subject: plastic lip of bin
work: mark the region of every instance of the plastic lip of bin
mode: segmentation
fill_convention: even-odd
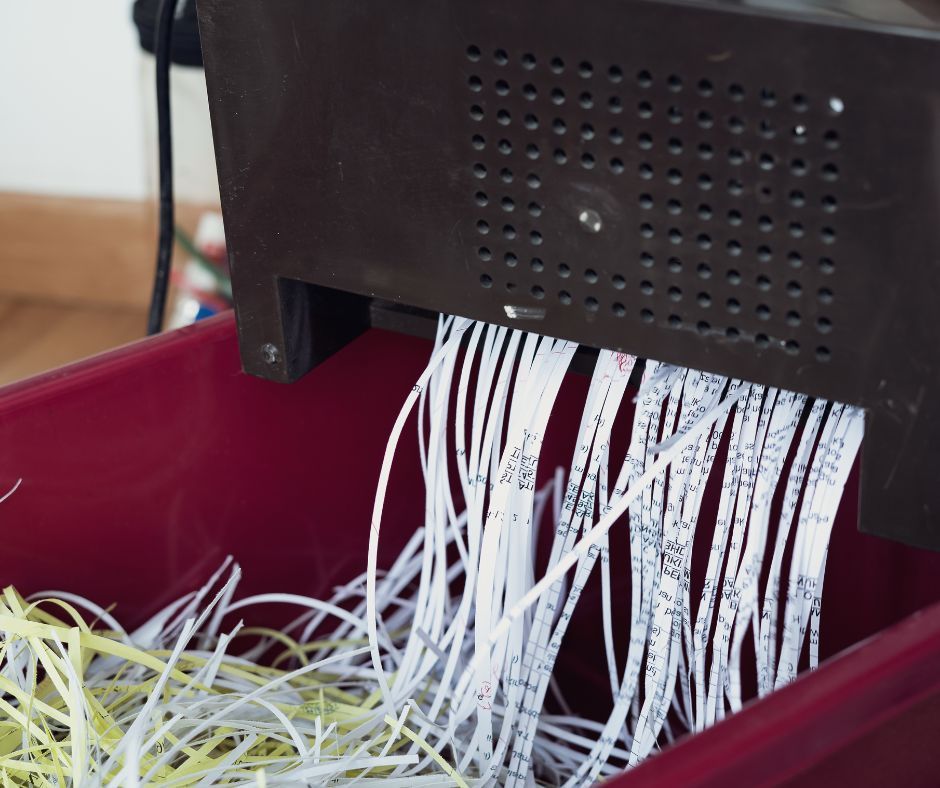
[[[245,570],[241,592],[278,591],[321,594],[362,572],[375,481],[391,422],[428,355],[428,342],[373,329],[291,387],[267,382],[241,372],[233,318],[223,315],[185,329],[141,341],[0,390],[0,486],[4,491],[22,476],[22,487],[0,507],[4,533],[0,580],[25,592],[61,589],[85,595],[102,604],[117,603],[117,616],[131,625],[197,585],[231,552]],[[775,783],[876,785],[925,782],[940,775],[940,753],[933,740],[940,720],[940,586],[936,582],[940,556],[860,534],[854,529],[854,487],[834,528],[822,620],[822,647],[841,652],[818,669],[703,733],[687,737],[634,770],[610,781],[611,785],[755,785]],[[413,502],[420,493],[416,442],[405,441],[393,474],[379,556],[387,562],[402,546],[421,514]],[[609,706],[605,676],[592,683],[589,672],[578,669],[585,651],[558,665]],[[565,384],[558,412],[575,407],[586,386],[583,378]],[[570,454],[570,446],[558,444],[543,464],[543,473]],[[572,630],[566,643],[573,651],[599,634]]]

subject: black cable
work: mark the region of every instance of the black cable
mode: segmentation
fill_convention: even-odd
[[[166,303],[174,240],[174,210],[172,168],[172,152],[169,78],[173,24],[177,0],[161,0],[158,8],[154,48],[155,56],[158,147],[159,159],[159,229],[155,276],[148,319],[147,333],[153,335],[161,330]]]

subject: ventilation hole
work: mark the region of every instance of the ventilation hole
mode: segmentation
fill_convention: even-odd
[[[644,267],[649,268],[654,265],[654,259],[652,255],[647,252],[643,252],[640,256],[640,264]]]
[[[542,234],[537,231],[531,231],[529,235],[529,239],[531,244],[537,246],[542,244],[543,239]]]
[[[473,173],[476,178],[482,179],[486,177],[487,173],[486,167],[481,163],[475,163],[473,166]]]
[[[538,189],[541,185],[541,179],[537,174],[531,173],[527,176],[526,181],[528,186],[533,189]]]
[[[639,135],[638,134],[637,143],[640,148],[644,150],[648,150],[652,148],[653,144],[652,138],[650,134],[644,132]]]
[[[844,110],[845,106],[843,100],[837,96],[832,96],[828,102],[829,111],[834,115],[840,115]]]
[[[561,304],[566,305],[570,305],[572,301],[571,295],[567,291],[563,290],[558,292],[558,298]]]
[[[502,49],[497,49],[494,53],[494,60],[497,64],[502,66],[507,64],[509,60],[508,55],[506,51]]]
[[[837,180],[839,174],[838,167],[832,163],[825,163],[822,168],[822,175],[823,179],[831,182]]]
[[[640,316],[641,320],[645,323],[652,323],[654,319],[654,315],[652,311],[648,309],[641,309]]]
[[[700,111],[696,117],[697,122],[700,128],[707,129],[711,128],[714,124],[713,116],[708,111]]]
[[[703,203],[698,206],[697,210],[697,214],[700,219],[704,221],[710,220],[713,216],[713,210],[711,206]]]
[[[807,98],[802,94],[795,94],[792,99],[793,108],[798,112],[803,112],[807,110],[809,105]]]
[[[544,269],[545,266],[543,261],[537,257],[533,257],[530,262],[530,266],[531,270],[537,273],[541,273]]]
[[[707,334],[710,330],[710,324],[705,321],[700,321],[696,324],[696,328],[699,334]]]
[[[786,287],[787,293],[792,297],[799,297],[802,292],[802,287],[799,282],[794,281],[790,281]]]
[[[759,95],[761,104],[767,107],[773,107],[776,103],[776,97],[775,92],[767,88],[762,88]]]
[[[623,79],[623,72],[621,68],[616,65],[612,65],[608,70],[608,79],[613,83],[620,83]]]
[[[703,279],[708,279],[711,277],[712,273],[711,267],[706,263],[702,262],[703,263],[699,263],[696,269],[698,275]]]
[[[483,84],[481,79],[477,75],[473,75],[468,78],[468,85],[472,92],[481,92]]]
[[[729,129],[733,134],[740,134],[744,132],[745,128],[745,124],[743,120],[735,115],[728,118],[727,124]]]
[[[643,70],[637,73],[636,79],[641,88],[649,88],[652,84],[652,76],[647,70]]]
[[[654,293],[654,287],[652,283],[648,280],[643,280],[640,284],[640,290],[643,295],[649,296]]]
[[[503,210],[507,212],[511,212],[515,209],[515,204],[514,200],[510,197],[507,196],[502,198],[500,203]]]
[[[710,144],[706,143],[702,143],[698,145],[697,151],[699,157],[705,160],[708,160],[712,158],[714,153],[713,148]]]
[[[511,121],[511,116],[509,112],[504,109],[500,109],[497,113],[497,122],[500,124],[505,126],[510,125]]]
[[[527,83],[522,87],[522,93],[525,98],[530,101],[534,100],[537,96],[537,91],[534,85]]]
[[[638,201],[641,208],[645,210],[653,209],[654,203],[652,196],[646,193],[642,193],[639,197]]]
[[[472,143],[474,148],[478,150],[482,150],[485,146],[485,138],[481,135],[474,135],[472,139]]]
[[[731,314],[739,314],[741,310],[741,304],[737,299],[731,298],[726,301],[726,307],[727,311]]]
[[[556,164],[562,165],[567,162],[567,155],[564,150],[560,149],[556,149],[553,153],[553,158]]]
[[[507,266],[511,268],[516,267],[518,260],[517,256],[511,252],[507,252],[504,256],[504,261]]]
[[[552,128],[555,133],[559,135],[564,135],[567,130],[567,126],[564,120],[560,118],[555,118],[552,123]]]
[[[697,181],[699,188],[706,191],[711,189],[713,184],[712,178],[707,174],[700,174],[697,179]]]
[[[478,121],[482,120],[484,116],[483,108],[478,105],[473,105],[470,109],[470,116],[472,120]]]
[[[578,67],[578,71],[579,75],[583,78],[590,78],[593,74],[593,67],[591,63],[587,61],[582,61]]]
[[[677,302],[681,301],[682,297],[682,293],[681,288],[674,286],[669,288],[667,292],[669,297],[671,301]]]
[[[800,268],[802,265],[802,257],[799,252],[795,251],[791,251],[788,255],[788,262],[791,267],[796,268]]]
[[[638,173],[641,178],[648,180],[653,177],[653,168],[647,163],[641,163],[638,168]]]
[[[766,203],[772,201],[773,197],[773,190],[771,186],[767,184],[763,184],[758,188],[759,201]]]
[[[592,140],[595,136],[595,130],[592,124],[588,123],[583,123],[580,128],[580,134],[583,140]],[[652,146],[652,140],[649,135],[645,135],[649,140],[649,145]]]
[[[821,273],[826,274],[832,274],[834,271],[834,262],[830,258],[824,257],[820,259],[818,265]]]
[[[682,172],[677,168],[672,168],[667,171],[667,179],[670,184],[674,185],[678,185],[682,183]]]
[[[835,242],[836,238],[836,234],[835,230],[831,227],[823,227],[820,232],[822,242],[826,244],[831,244]]]
[[[537,63],[536,59],[534,55],[530,53],[526,53],[522,55],[521,60],[522,66],[527,70],[531,70],[535,68]]]
[[[730,164],[734,166],[740,166],[744,161],[744,153],[740,149],[732,148],[728,152],[728,159]]]
[[[559,74],[563,73],[564,69],[564,61],[559,57],[554,57],[550,62],[550,68],[555,74]]]
[[[729,180],[727,185],[728,191],[731,195],[736,196],[740,196],[743,192],[743,186],[742,182],[736,179]]]
[[[480,284],[485,288],[490,288],[493,283],[492,277],[488,274],[484,274],[480,276]]]
[[[769,277],[762,274],[757,277],[756,281],[758,289],[765,291],[769,291],[772,285]]]
[[[807,138],[807,127],[801,123],[792,128],[791,132],[794,142],[798,144],[802,144],[806,142]]]
[[[668,323],[670,327],[675,328],[680,328],[682,325],[682,319],[677,315],[673,314],[668,317]]]
[[[479,191],[475,193],[475,201],[478,206],[484,207],[488,204],[489,200],[488,196],[485,192]]]
[[[669,152],[674,155],[678,155],[682,153],[683,147],[681,140],[677,138],[669,138],[667,145]]]
[[[626,312],[624,305],[618,302],[613,303],[611,308],[613,313],[616,317],[623,317]]]
[[[533,297],[540,300],[544,297],[545,292],[543,288],[539,285],[535,285],[531,287],[530,292]]]
[[[816,359],[821,362],[828,362],[831,358],[831,353],[828,347],[824,346],[820,346],[816,348]]]
[[[792,327],[798,327],[801,323],[801,317],[800,313],[794,310],[792,310],[786,313],[786,321],[788,325]]]
[[[728,253],[732,256],[740,256],[742,252],[742,247],[741,243],[736,240],[732,239],[727,242],[726,247]]]
[[[762,333],[755,334],[754,341],[755,345],[760,349],[765,349],[769,347],[769,339],[767,335]]]
[[[829,318],[825,317],[819,317],[816,322],[816,326],[817,330],[821,333],[829,333],[832,329],[832,324]]]
[[[758,225],[759,229],[763,232],[771,232],[773,229],[773,221],[769,216],[763,215],[758,218]]]
[[[794,207],[802,207],[805,203],[805,195],[802,191],[794,190],[789,193],[788,197],[790,204]]]
[[[776,130],[773,124],[765,119],[759,122],[758,129],[759,135],[765,139],[773,139],[776,135]]]
[[[587,283],[591,284],[595,284],[598,280],[598,275],[596,271],[590,268],[585,270],[584,274],[584,278]]]
[[[539,127],[539,121],[536,115],[530,113],[525,116],[524,120],[524,124],[527,130],[537,130]]]
[[[802,238],[805,232],[802,224],[795,222],[791,222],[788,227],[789,234],[794,238]]]
[[[840,140],[838,133],[834,130],[827,130],[824,135],[824,143],[827,148],[834,150],[839,148]]]
[[[696,239],[697,245],[703,250],[707,250],[711,248],[712,242],[710,236],[706,234],[699,234]]]
[[[676,199],[669,199],[666,206],[669,213],[673,215],[677,215],[681,214],[682,210],[682,205],[680,201]]]
[[[655,235],[653,226],[648,223],[643,223],[640,227],[640,233],[643,238],[648,239],[652,239]]]
[[[489,233],[490,228],[488,222],[482,219],[477,222],[476,226],[479,233],[484,235]]]
[[[733,327],[728,327],[725,331],[725,335],[728,339],[732,341],[736,341],[739,337],[740,333],[738,329]]]
[[[837,209],[837,201],[835,197],[830,195],[825,195],[822,199],[821,203],[823,210],[829,213],[834,213]]]
[[[503,96],[508,95],[509,91],[509,84],[504,80],[497,80],[495,84],[495,90],[498,95]]]
[[[741,212],[737,210],[730,210],[727,216],[728,223],[733,226],[738,226],[742,224],[743,218]]]
[[[769,307],[765,304],[761,304],[757,306],[755,311],[758,319],[765,321],[770,319],[771,315],[771,311]]]
[[[790,169],[792,174],[796,176],[805,176],[808,170],[808,167],[805,161],[801,159],[793,159],[790,163]]]
[[[744,96],[744,90],[740,85],[736,83],[732,83],[728,89],[729,97],[734,101],[739,101],[743,100]]]
[[[679,258],[675,257],[671,257],[667,262],[667,266],[670,272],[676,274],[681,273],[682,269],[682,262]]]
[[[703,308],[707,308],[711,306],[712,300],[710,294],[706,292],[699,292],[696,299],[699,306]]]
[[[758,161],[760,168],[766,171],[772,170],[775,165],[775,160],[772,154],[764,152],[764,153],[760,154]]]
[[[507,240],[514,240],[516,237],[516,230],[514,226],[506,224],[502,229],[503,235]]]
[[[730,269],[725,276],[730,285],[736,286],[740,284],[742,280],[741,274],[735,269]]]
[[[565,263],[560,263],[558,266],[558,275],[562,278],[568,278],[571,273],[571,269],[569,265]]]
[[[831,304],[834,298],[832,290],[828,288],[821,288],[818,292],[818,298],[821,303],[826,304]]]
[[[667,236],[670,242],[677,245],[681,243],[683,239],[682,233],[679,229],[675,228],[671,228],[668,232]]]
[[[674,92],[679,92],[682,88],[682,79],[677,75],[673,74],[668,76],[667,81],[667,85],[669,89]]]
[[[593,155],[589,153],[584,153],[581,157],[581,164],[583,168],[588,169],[592,169],[595,164],[595,159]]]
[[[552,89],[550,95],[552,103],[559,106],[563,105],[565,101],[565,96],[564,91],[557,87]]]
[[[610,130],[609,137],[611,142],[616,145],[622,144],[624,137],[623,132],[618,128],[615,127]]]
[[[708,97],[712,95],[713,91],[713,85],[709,80],[705,79],[701,79],[698,83],[697,88],[700,95],[704,97]]]
[[[486,247],[478,247],[478,255],[481,260],[485,262],[491,260],[492,254],[490,250]]]
[[[538,160],[540,153],[538,146],[533,143],[529,143],[526,147],[526,155],[529,159],[534,160]]]
[[[472,45],[467,48],[466,54],[469,60],[474,62],[480,60],[481,54],[481,50],[476,46]]]
[[[608,99],[608,111],[614,114],[620,114],[623,110],[622,103],[620,98],[616,96],[613,96]]]
[[[625,168],[623,161],[620,159],[615,157],[610,160],[609,165],[611,172],[618,175],[623,173]]]
[[[784,346],[784,350],[790,355],[798,355],[800,347],[799,343],[795,340],[787,340]]]
[[[599,304],[598,300],[594,296],[590,296],[585,299],[585,307],[588,311],[592,312],[596,312],[598,310]]]
[[[653,111],[652,105],[647,101],[641,101],[637,107],[637,113],[640,118],[644,119],[648,119],[652,117]]]
[[[509,155],[512,151],[512,146],[510,141],[506,139],[500,139],[497,145],[497,148],[500,153],[504,155]]]
[[[670,106],[667,112],[667,116],[670,123],[677,124],[682,121],[683,115],[681,108],[677,106]]]
[[[582,108],[587,109],[592,108],[594,103],[593,99],[593,95],[589,92],[585,91],[580,94],[579,99],[579,103]]]
[[[772,258],[772,250],[769,246],[765,245],[760,245],[757,249],[757,257],[759,262],[770,262]]]
[[[537,202],[532,202],[528,203],[527,209],[530,215],[537,218],[542,214],[543,210],[543,206]]]
[[[625,288],[626,281],[622,275],[617,274],[612,277],[612,284],[615,289],[621,290]]]

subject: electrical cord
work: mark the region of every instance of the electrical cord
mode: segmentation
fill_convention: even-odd
[[[158,147],[159,193],[159,228],[155,275],[147,326],[148,335],[159,333],[163,322],[171,267],[174,239],[174,213],[170,100],[170,86],[169,82],[173,25],[177,0],[160,0],[157,15],[154,50],[155,54]]]

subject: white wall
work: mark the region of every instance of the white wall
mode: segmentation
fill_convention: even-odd
[[[145,198],[154,195],[153,59],[142,55],[131,18],[131,0],[0,0],[0,190],[75,196]],[[205,202],[218,200],[203,74],[200,69],[173,69],[174,134],[178,199]]]

